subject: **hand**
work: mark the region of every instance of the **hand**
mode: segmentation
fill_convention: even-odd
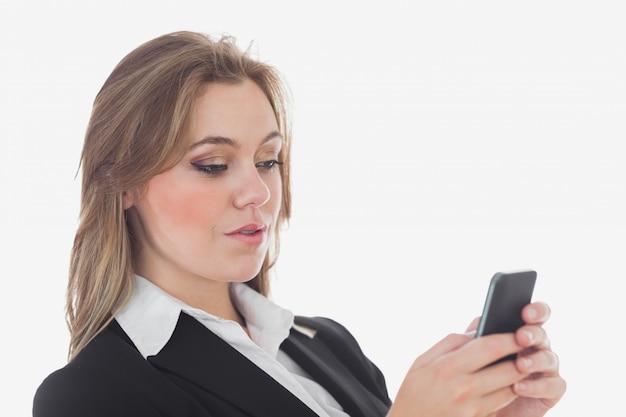
[[[513,385],[513,392],[519,396],[508,406],[497,412],[497,417],[535,417],[542,416],[560,400],[566,391],[566,383],[559,373],[559,361],[555,353],[551,350],[549,340],[545,331],[542,326],[548,319],[550,315],[550,308],[544,303],[539,302],[528,305],[522,310],[522,317],[526,324],[516,332],[515,337],[518,344],[524,348],[514,363],[520,372],[528,374],[526,378]]]
[[[540,302],[524,307],[522,315],[526,324],[515,333],[490,335],[476,339],[473,333],[449,335],[415,360],[406,376],[389,413],[388,417],[414,416],[447,417],[481,416],[514,417],[541,417],[559,401],[565,391],[565,381],[559,376],[557,356],[550,350],[548,338],[542,326],[551,314],[548,306]],[[502,362],[492,366],[487,366],[496,360],[513,353],[519,353],[518,360]],[[469,328],[475,329],[477,320]]]
[[[398,391],[396,398],[387,417],[419,416],[438,417],[481,417],[490,416],[514,401],[518,395],[510,388],[516,383],[526,378],[528,374],[520,372],[513,361],[506,361],[493,366],[487,366],[499,358],[521,351],[523,347],[518,344],[514,333],[490,335],[476,339],[473,333],[449,335],[415,360]]]

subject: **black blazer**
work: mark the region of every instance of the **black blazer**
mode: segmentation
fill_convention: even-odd
[[[145,416],[202,417],[232,416],[301,417],[317,416],[314,412],[281,385],[224,341],[187,314],[182,312],[173,335],[161,352],[145,360],[115,320],[69,363],[46,378],[39,387],[34,397],[33,417],[141,417]],[[317,330],[315,337],[311,338],[293,329],[281,348],[331,394],[350,416],[376,417],[385,416],[391,404],[382,373],[362,352],[356,340],[343,326],[329,319],[296,317],[296,323]]]

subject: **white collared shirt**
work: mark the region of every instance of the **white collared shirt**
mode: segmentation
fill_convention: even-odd
[[[277,381],[319,415],[325,417],[346,417],[347,415],[333,397],[320,385],[311,379],[307,373],[279,348],[282,343],[289,335],[290,330],[294,325],[292,312],[278,306],[264,296],[242,283],[230,283],[231,297],[236,307],[245,320],[250,337],[236,321],[222,319],[185,304],[143,277],[136,275],[134,291],[130,301],[116,317],[119,324],[135,345],[144,358],[158,354],[168,342],[174,331],[181,311],[193,317]]]

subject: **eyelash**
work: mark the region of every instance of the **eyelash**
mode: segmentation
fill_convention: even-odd
[[[263,161],[256,164],[254,165],[258,168],[262,168],[265,169],[269,171],[274,171],[277,166],[279,165],[283,165],[283,163],[284,162],[273,159],[271,160]]]
[[[197,170],[210,176],[216,177],[224,173],[228,169],[228,165],[224,164],[206,164],[192,163],[191,165]],[[273,172],[277,165],[283,165],[283,162],[273,159],[272,160],[262,161],[254,165],[258,168],[263,169],[269,172]]]

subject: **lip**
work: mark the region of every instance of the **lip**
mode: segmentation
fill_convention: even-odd
[[[266,236],[267,228],[266,224],[256,224],[252,223],[226,233],[225,235],[238,241],[246,245],[251,246],[256,246],[261,245],[264,241]]]

